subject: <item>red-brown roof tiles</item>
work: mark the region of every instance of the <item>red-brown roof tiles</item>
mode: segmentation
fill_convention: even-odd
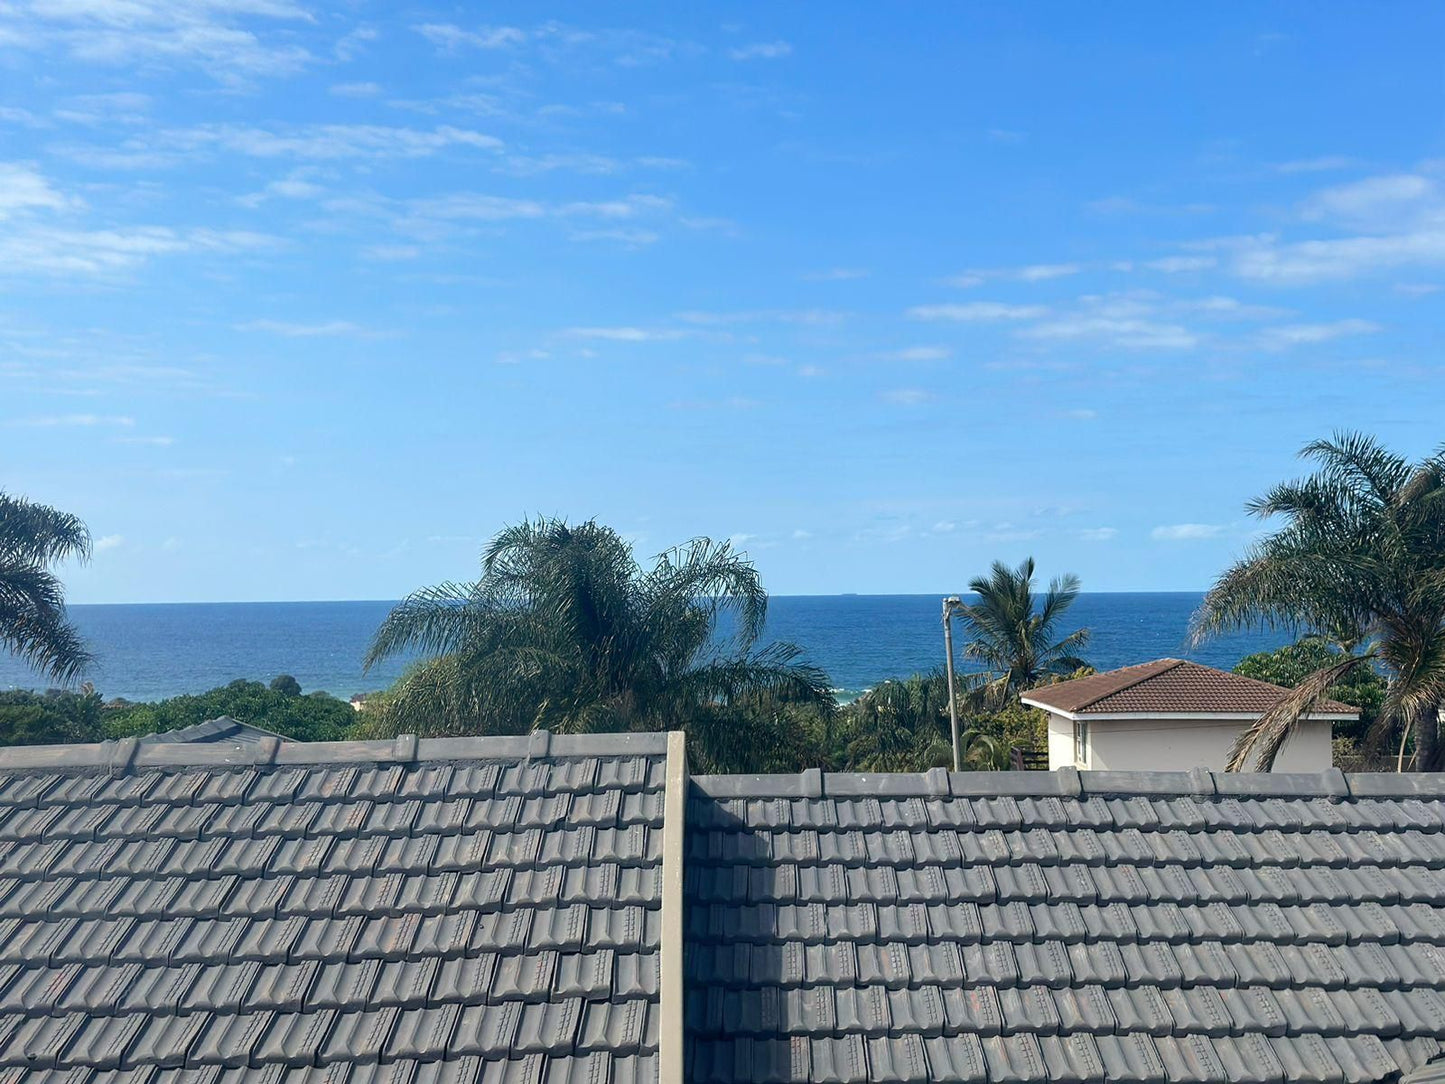
[[[1030,690],[1024,694],[1028,702],[1070,714],[1261,714],[1273,706],[1287,690],[1279,686],[1183,660],[1163,659]],[[1310,714],[1356,716],[1357,708],[1326,699]]]

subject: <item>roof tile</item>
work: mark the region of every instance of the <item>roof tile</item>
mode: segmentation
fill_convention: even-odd
[[[1220,713],[1233,714],[1260,714],[1272,707],[1287,690],[1268,683],[1183,660],[1164,659],[1036,688],[1024,694],[1029,702],[1076,714]],[[1333,701],[1323,701],[1317,712],[1355,717],[1359,709]]]

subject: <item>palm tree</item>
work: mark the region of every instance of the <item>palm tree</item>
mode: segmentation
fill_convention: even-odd
[[[963,605],[957,609],[966,638],[963,655],[984,667],[977,689],[986,703],[998,705],[1020,692],[1052,677],[1066,677],[1089,664],[1077,654],[1088,644],[1089,630],[1083,627],[1060,637],[1056,634],[1062,617],[1079,596],[1080,582],[1072,573],[1052,580],[1041,602],[1036,596],[1033,585],[1035,566],[1031,556],[1014,569],[995,561],[988,576],[972,579],[969,589],[980,601]]]
[[[85,525],[75,516],[0,492],[0,645],[54,681],[69,682],[92,661],[79,636],[66,617],[63,586],[49,569],[53,564],[71,558],[86,560],[91,554],[91,538]]]
[[[1241,771],[1252,757],[1258,770],[1268,770],[1300,718],[1352,669],[1378,664],[1386,671],[1387,691],[1366,743],[1378,749],[1393,734],[1400,738],[1399,766],[1403,766],[1405,740],[1413,733],[1417,769],[1440,769],[1439,710],[1445,695],[1445,449],[1415,464],[1386,450],[1373,437],[1345,432],[1305,446],[1300,455],[1318,466],[1307,478],[1278,485],[1246,507],[1258,517],[1282,516],[1285,525],[1259,542],[1219,578],[1194,618],[1194,642],[1223,631],[1244,628],[1285,628],[1318,632],[1348,646],[1363,645],[1309,676],[1236,740],[1227,767]]]
[[[698,538],[660,554],[648,570],[638,565],[628,541],[593,520],[573,526],[559,519],[538,519],[501,530],[483,552],[481,579],[471,583],[446,583],[416,592],[394,608],[375,636],[365,665],[410,650],[431,656],[404,676],[387,700],[387,728],[418,733],[521,733],[543,727],[560,732],[651,730],[680,727],[688,731],[697,763],[712,766],[751,763],[759,727],[738,725],[738,716],[764,698],[781,704],[833,704],[825,674],[800,660],[800,649],[785,642],[759,648],[768,602],[755,567],[727,543]]]
[[[887,680],[860,696],[849,712],[852,736],[846,745],[846,762],[852,770],[872,772],[922,771],[935,766],[947,766],[951,759],[951,750],[946,737],[945,718],[940,702],[945,700],[944,681],[940,675],[914,675],[905,681]]]

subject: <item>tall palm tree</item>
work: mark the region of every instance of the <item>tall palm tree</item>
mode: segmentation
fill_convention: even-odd
[[[1015,569],[995,561],[988,576],[972,579],[968,588],[979,600],[959,607],[965,641],[963,655],[984,667],[978,688],[985,701],[995,705],[1051,677],[1065,677],[1089,664],[1078,654],[1088,643],[1090,630],[1082,627],[1059,637],[1057,630],[1063,616],[1079,596],[1079,577],[1069,574],[1053,579],[1041,601],[1034,592],[1035,563],[1030,556]]]
[[[432,656],[405,675],[389,699],[387,727],[419,733],[522,733],[541,726],[560,732],[649,730],[679,727],[687,730],[700,764],[747,763],[758,728],[738,725],[738,714],[761,698],[832,705],[825,674],[801,661],[799,648],[783,642],[759,648],[768,600],[754,565],[728,544],[698,538],[658,555],[650,569],[641,568],[624,538],[594,521],[573,525],[557,519],[538,519],[501,530],[483,552],[481,579],[471,583],[446,583],[416,592],[393,609],[375,636],[366,665],[408,650]]]
[[[1342,677],[1357,667],[1380,664],[1388,679],[1386,695],[1367,742],[1377,748],[1391,736],[1399,736],[1402,762],[1404,741],[1413,734],[1416,764],[1421,771],[1440,769],[1439,712],[1445,696],[1445,449],[1414,464],[1364,434],[1345,433],[1306,445],[1300,455],[1317,466],[1307,478],[1280,484],[1246,506],[1257,517],[1282,517],[1283,527],[1258,542],[1217,580],[1194,619],[1193,640],[1240,628],[1283,628],[1315,631],[1364,650],[1343,653],[1336,662],[1311,675],[1236,740],[1227,767],[1240,771],[1253,758],[1257,769],[1268,770],[1301,717]]]
[[[64,559],[89,559],[92,541],[85,525],[75,516],[0,491],[0,646],[29,663],[33,668],[55,680],[65,682],[77,676],[91,660],[80,637],[66,617],[63,586],[49,568]]]

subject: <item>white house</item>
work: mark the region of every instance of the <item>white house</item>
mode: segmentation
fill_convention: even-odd
[[[1099,770],[1185,770],[1196,767],[1223,771],[1231,746],[1243,728],[1258,720],[1287,690],[1278,686],[1179,659],[1164,659],[1029,690],[1021,698],[1024,704],[1047,711],[1049,769],[1070,766]],[[1285,742],[1273,770],[1317,772],[1332,766],[1332,724],[1359,719],[1356,708],[1328,700],[1303,719],[1298,730]]]

